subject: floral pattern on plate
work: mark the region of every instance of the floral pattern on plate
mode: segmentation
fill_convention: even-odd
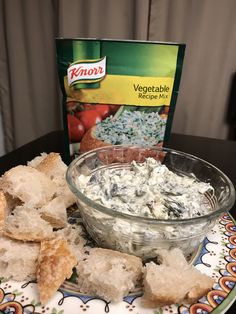
[[[215,279],[215,283],[213,289],[196,303],[191,305],[173,305],[155,309],[143,308],[141,304],[141,292],[131,294],[124,298],[122,303],[110,303],[96,297],[86,295],[79,293],[79,289],[73,282],[67,281],[63,284],[49,303],[45,306],[41,306],[39,300],[36,282],[20,283],[19,282],[7,281],[1,278],[0,287],[0,314],[78,314],[82,313],[89,314],[101,314],[105,313],[116,314],[178,314],[206,314],[211,313],[217,314],[224,313],[234,301],[236,297],[236,224],[226,212],[213,229],[208,234],[204,242],[192,262],[198,269]]]

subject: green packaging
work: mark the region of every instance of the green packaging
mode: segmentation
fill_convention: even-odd
[[[72,159],[79,154],[98,147],[109,145],[129,144],[147,146],[165,145],[170,133],[179,88],[185,49],[184,44],[141,41],[133,41],[86,39],[56,39],[58,68],[60,83],[63,95],[64,128],[67,141],[67,148],[68,154]]]

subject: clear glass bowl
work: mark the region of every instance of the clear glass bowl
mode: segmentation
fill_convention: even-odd
[[[68,185],[77,198],[77,204],[85,226],[86,230],[99,246],[124,252],[139,256],[144,260],[155,257],[157,249],[168,249],[172,247],[179,247],[187,257],[191,256],[198,248],[203,241],[207,234],[214,226],[223,212],[230,210],[235,201],[235,190],[233,185],[229,178],[221,171],[211,164],[199,158],[182,152],[164,148],[145,148],[134,146],[124,146],[110,146],[99,148],[81,155],[69,165],[66,177]],[[195,175],[197,179],[204,182],[208,182],[215,188],[215,193],[206,195],[212,207],[212,211],[206,215],[188,219],[167,219],[169,220],[147,218],[130,215],[115,211],[95,202],[84,195],[78,187],[77,183],[81,174],[86,175],[90,175],[101,168],[114,167],[126,167],[134,160],[138,162],[143,162],[148,156],[159,160],[175,173],[190,176]]]

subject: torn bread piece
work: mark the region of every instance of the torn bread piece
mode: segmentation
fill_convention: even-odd
[[[56,180],[54,180],[54,181],[57,186],[57,190],[56,194],[59,196],[63,196],[64,202],[67,208],[71,206],[76,203],[76,199],[75,195],[71,192],[68,186],[65,178],[60,178]]]
[[[31,280],[36,278],[36,269],[37,261],[39,253],[40,245],[39,243],[28,243],[11,239],[7,237],[0,233],[0,277],[4,277],[6,279],[10,279],[10,278],[14,280],[19,281]]]
[[[193,303],[206,294],[211,290],[214,283],[214,280],[210,277],[202,273],[193,266],[188,264],[184,257],[183,252],[179,249],[176,248],[169,251],[164,250],[157,253],[161,256],[162,265],[158,265],[153,262],[148,263],[143,267],[144,278],[143,282],[144,284],[144,294],[142,300],[142,304],[147,307],[152,307],[152,308],[166,305],[186,303],[191,304]]]
[[[14,239],[25,241],[39,241],[51,239],[56,235],[53,231],[53,227],[46,221],[42,219],[37,209],[29,208],[24,205],[15,207],[12,213],[6,218],[4,228],[4,233],[8,236]]]
[[[78,278],[78,285],[80,292],[98,296],[103,298],[107,301],[113,301],[118,302],[122,300],[122,298],[135,288],[142,276],[142,262],[140,258],[130,255],[107,249],[95,248],[91,249],[85,260],[79,261],[76,267]]]
[[[2,191],[0,191],[0,227],[4,225],[4,222],[6,218],[14,208],[16,206],[21,204],[22,203],[18,198],[14,198],[9,194]]]
[[[23,202],[29,207],[41,207],[45,204],[52,199],[56,192],[56,185],[43,173],[34,168],[27,166],[20,165],[11,169],[4,174],[1,181],[1,189],[5,192],[9,193],[14,198],[19,198]]]
[[[43,173],[48,177],[56,184],[57,188],[57,196],[63,196],[65,200],[64,199],[67,208],[68,207],[75,203],[76,200],[75,197],[69,188],[66,181],[66,177],[67,165],[63,162],[59,153],[56,153],[52,152],[45,156],[40,162],[36,164],[36,169]]]
[[[58,196],[53,199],[39,209],[39,212],[41,216],[44,220],[49,222],[52,227],[56,228],[63,228],[67,226],[67,214],[66,207],[63,196]]]
[[[67,165],[63,162],[59,153],[51,152],[53,153],[49,153],[36,167],[36,169],[40,171],[46,175],[52,180],[62,177],[64,177],[67,169]]]
[[[27,166],[29,166],[35,168],[36,168],[41,161],[43,161],[43,159],[45,159],[48,154],[44,152],[42,153],[38,156],[37,156],[33,159],[32,160],[27,162]]]
[[[71,225],[69,223],[66,227],[56,232],[56,237],[58,238],[65,239],[69,245],[72,251],[75,255],[77,259],[77,260],[81,260],[87,257],[86,252],[91,248],[87,246],[86,245],[87,240],[82,236],[85,236],[84,232],[79,224],[75,224]]]
[[[76,265],[77,261],[76,257],[72,253],[68,244],[66,240],[60,239],[53,239],[55,240],[41,242],[41,247],[38,262],[37,274],[38,290],[39,288],[40,301],[43,305],[47,303],[64,281],[64,280],[69,278],[72,274],[73,267]]]
[[[18,198],[14,197],[8,193],[6,191],[4,194],[6,201],[7,204],[6,209],[6,216],[17,206],[22,204],[22,201]]]

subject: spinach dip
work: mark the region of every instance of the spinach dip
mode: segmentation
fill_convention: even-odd
[[[95,136],[98,139],[114,145],[126,144],[133,145],[147,146],[151,146],[155,145],[161,141],[163,141],[165,130],[166,122],[166,118],[161,117],[158,112],[154,112],[132,111],[125,110],[117,119],[112,116],[107,117],[106,119],[96,125]]]
[[[144,163],[138,163],[133,161],[129,167],[119,168],[107,168],[98,170],[89,176],[80,175],[78,179],[77,184],[81,191],[89,198],[115,211],[137,216],[158,219],[182,219],[202,216],[208,213],[212,210],[211,204],[206,196],[206,193],[210,194],[214,193],[214,189],[209,183],[201,182],[193,176],[179,175],[171,171],[159,161],[148,157]]]

